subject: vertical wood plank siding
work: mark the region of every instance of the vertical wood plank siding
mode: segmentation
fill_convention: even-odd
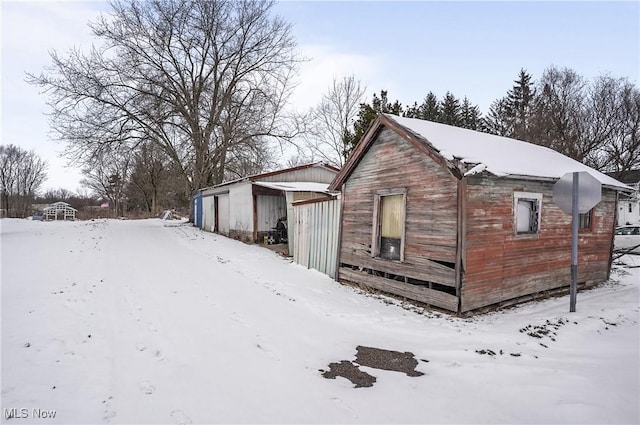
[[[339,279],[374,288],[461,313],[503,303],[507,304],[523,297],[568,286],[570,281],[571,233],[571,217],[556,206],[552,200],[553,182],[480,175],[458,179],[444,166],[421,151],[393,130],[383,127],[343,184],[341,240],[339,246]],[[579,233],[578,282],[589,285],[605,281],[609,273],[617,193],[604,188],[601,202],[594,209],[591,229]],[[404,261],[388,261],[371,255],[376,192],[406,188],[406,209]],[[538,234],[515,235],[514,192],[530,192],[542,195]],[[419,280],[428,285],[412,285],[411,279]]]
[[[309,268],[313,268],[334,278],[336,277],[337,252],[338,248],[338,236],[340,220],[340,199],[332,199],[298,205],[293,206],[295,223],[294,234],[289,236],[294,238],[293,249],[293,258],[295,262]]]
[[[472,177],[467,181],[466,233],[462,283],[462,312],[468,311],[520,297],[565,286],[570,283],[571,237],[571,216],[561,211],[553,201],[553,183],[519,180],[491,177]],[[602,282],[608,278],[612,232],[615,218],[616,192],[609,190],[603,190],[602,202],[595,207],[591,231],[580,231],[579,240],[578,282],[590,284]],[[540,232],[534,235],[515,235],[513,196],[515,191],[543,193],[541,212]]]
[[[340,253],[340,262],[351,266],[367,268],[448,286],[455,287],[456,282],[454,266],[456,259],[457,216],[457,180],[445,169],[390,129],[383,129],[345,183],[343,197],[342,237]],[[407,188],[406,204],[405,241],[404,262],[382,260],[371,256],[371,246],[373,227],[374,201],[377,190]],[[388,286],[383,289],[385,279],[373,279],[365,273],[359,273],[341,267],[339,275],[340,279],[371,286],[375,280],[375,288],[412,298],[417,294],[411,284],[388,281]],[[448,308],[457,303],[457,297],[440,292],[438,297],[430,297],[427,290],[419,301]],[[447,298],[445,302],[439,301],[440,294]]]

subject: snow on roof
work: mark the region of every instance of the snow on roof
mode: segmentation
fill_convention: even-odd
[[[255,185],[257,185],[273,189],[292,192],[327,192],[329,184],[325,183],[309,182],[254,182]]]
[[[60,201],[52,204],[48,206],[43,208],[43,211],[49,211],[56,210],[60,211],[65,209],[68,210],[78,211],[78,210],[74,208],[69,204],[65,202]]]
[[[566,173],[585,170],[604,185],[627,189],[631,189],[617,180],[553,150],[545,147],[514,139],[418,119],[400,117],[392,114],[385,114],[386,117],[425,139],[447,160],[457,159],[466,164],[474,166],[466,175],[470,175],[485,170],[497,176],[560,178]]]

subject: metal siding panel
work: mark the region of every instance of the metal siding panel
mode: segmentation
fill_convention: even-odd
[[[253,233],[253,202],[252,183],[248,182],[240,182],[229,187],[228,204],[227,234],[231,230]],[[219,225],[222,229],[222,225],[219,222]]]
[[[216,197],[218,200],[218,215],[219,213],[218,222],[218,231],[223,234],[228,234],[230,229],[229,225],[230,213],[230,197],[228,193],[224,195],[220,195]],[[213,212],[213,202],[211,206]],[[213,228],[213,221],[211,225]]]
[[[256,200],[257,204],[257,223],[258,231],[269,231],[276,227],[277,221],[278,219],[287,215],[286,204],[286,199],[282,196],[270,196],[258,195]]]
[[[285,192],[286,204],[287,227],[288,235],[288,252],[292,254],[295,252],[295,248],[294,243],[295,238],[293,236],[296,231],[296,223],[295,214],[292,203],[293,201],[293,192]]]
[[[338,252],[338,235],[340,216],[340,200],[330,200],[317,203],[295,206],[296,228],[292,236],[294,240],[294,261],[306,267],[316,269],[335,278],[335,268]]]
[[[337,173],[333,171],[320,167],[312,167],[309,168],[298,170],[266,177],[260,178],[259,181],[272,182],[304,182],[331,183]]]
[[[214,215],[213,211],[213,207],[214,197],[206,197],[202,199],[202,229],[208,231],[213,231]]]

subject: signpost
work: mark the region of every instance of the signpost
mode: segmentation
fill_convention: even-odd
[[[560,180],[554,185],[553,192],[553,199],[563,212],[572,214],[572,244],[571,267],[570,304],[570,312],[576,312],[577,280],[579,214],[586,213],[601,201],[601,183],[587,172],[583,171],[564,174]]]

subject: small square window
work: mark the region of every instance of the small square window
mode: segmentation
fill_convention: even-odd
[[[516,192],[514,196],[515,229],[517,235],[536,234],[540,231],[540,215],[542,196],[543,195],[534,193]]]

